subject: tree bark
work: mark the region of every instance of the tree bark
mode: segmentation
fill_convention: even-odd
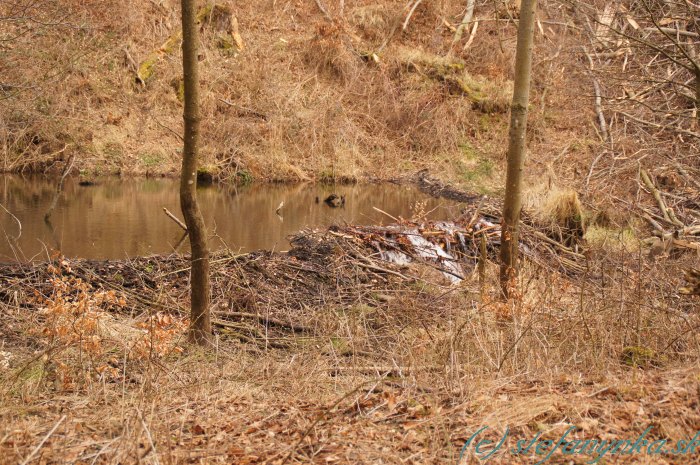
[[[522,189],[522,174],[526,150],[526,136],[533,43],[535,20],[536,0],[522,0],[519,19],[515,66],[514,91],[512,103],[507,162],[506,188],[503,212],[500,259],[501,257],[500,280],[503,293],[507,299],[511,296],[518,270],[519,252],[518,248],[519,240],[519,226],[522,203],[521,193]]]
[[[196,23],[195,0],[181,0],[183,40],[182,39],[184,87],[184,141],[180,188],[180,200],[183,216],[188,229],[191,248],[191,319],[189,336],[190,342],[203,346],[211,345],[209,256],[206,227],[196,197],[199,125],[200,121],[198,87],[198,32]]]
[[[696,121],[700,127],[700,68],[696,67],[695,76],[695,101]]]

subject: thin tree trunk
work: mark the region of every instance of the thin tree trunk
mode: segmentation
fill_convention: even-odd
[[[456,31],[448,53],[448,56],[452,54],[453,49],[458,42],[462,39],[464,29],[468,27],[472,19],[475,5],[475,0],[468,0],[465,14],[461,22]]]
[[[695,101],[696,121],[700,127],[700,68],[696,68],[695,75]]]
[[[189,339],[193,343],[204,346],[211,344],[209,256],[206,229],[196,196],[199,123],[200,121],[198,95],[198,32],[196,23],[195,0],[181,0],[182,7],[184,98],[184,142],[180,189],[180,200],[183,216],[189,232],[191,251],[191,318]]]
[[[515,66],[514,91],[512,103],[507,160],[507,168],[506,187],[503,214],[500,259],[501,263],[500,276],[501,285],[505,298],[510,297],[518,270],[518,259],[519,227],[521,208],[522,174],[526,149],[526,136],[533,42],[536,4],[536,0],[522,0],[521,4],[517,43]]]

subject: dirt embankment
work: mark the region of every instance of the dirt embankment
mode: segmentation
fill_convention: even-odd
[[[498,189],[505,148],[515,37],[514,16],[518,10],[490,4],[477,5],[478,28],[466,30],[460,42],[452,44],[463,15],[464,2],[454,0],[443,2],[421,2],[409,17],[404,1],[353,2],[342,9],[329,1],[326,16],[314,2],[216,2],[216,7],[201,9],[202,157],[204,168],[228,182],[258,180],[359,180],[375,177],[388,178],[425,168],[443,173],[445,178],[491,192]],[[178,1],[145,2],[101,0],[97,2],[62,2],[62,21],[21,21],[16,36],[2,55],[6,97],[0,110],[1,170],[60,171],[70,154],[76,154],[76,169],[84,173],[162,174],[175,173],[179,165],[182,99]],[[578,163],[582,173],[594,147],[588,123],[593,111],[577,77],[578,65],[556,49],[576,45],[575,29],[556,24],[563,10],[543,5],[539,17],[553,22],[538,33],[535,72],[531,127],[535,170],[575,139],[565,156],[575,163],[560,173],[567,178]],[[32,12],[40,19],[53,13],[48,9]]]

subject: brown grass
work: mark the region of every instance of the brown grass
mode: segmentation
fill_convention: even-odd
[[[26,459],[62,416],[66,417],[34,456],[38,460],[108,463],[287,463],[456,463],[464,441],[481,425],[491,426],[494,438],[509,425],[513,441],[541,432],[555,438],[567,422],[580,426],[577,437],[631,437],[653,423],[653,437],[691,438],[697,428],[698,355],[696,297],[676,294],[681,277],[672,274],[678,262],[649,263],[634,251],[591,251],[586,273],[570,278],[542,265],[528,264],[522,275],[523,299],[508,306],[492,298],[498,288],[496,265],[488,264],[485,285],[475,275],[458,286],[449,286],[432,267],[417,265],[397,270],[414,278],[408,281],[355,266],[355,253],[338,247],[338,237],[326,232],[315,246],[304,245],[293,254],[250,254],[237,257],[217,256],[213,273],[216,318],[230,322],[218,332],[217,347],[212,353],[135,350],[143,339],[128,334],[150,335],[151,347],[175,347],[178,343],[177,330],[160,339],[149,329],[158,324],[167,331],[171,320],[152,321],[156,309],[169,309],[176,321],[185,314],[186,272],[183,259],[142,259],[101,264],[68,261],[72,274],[93,279],[120,271],[127,312],[105,313],[99,336],[102,350],[91,358],[74,343],[67,348],[46,343],[45,336],[28,337],[30,327],[43,328],[47,320],[36,312],[33,289],[51,297],[55,292],[41,266],[3,274],[10,285],[3,295],[3,352],[9,353],[9,368],[2,371],[0,447],[7,463]],[[642,456],[628,457],[629,463],[676,463]],[[65,367],[75,370],[68,383],[57,375]],[[96,288],[115,286],[108,280],[93,282]],[[512,456],[496,457],[496,463],[514,463]],[[258,314],[261,320],[235,316],[247,313]],[[150,309],[138,299],[155,302]]]
[[[124,310],[108,313],[92,300],[92,292],[113,285],[103,264],[70,263],[94,286],[85,297],[102,317],[95,331],[102,350],[91,354],[81,339],[62,345],[46,337],[47,320],[33,294],[55,295],[43,268],[31,266],[3,269],[0,288],[0,421],[0,462],[149,463],[456,463],[464,441],[483,423],[500,432],[509,425],[514,438],[530,438],[539,430],[554,438],[567,422],[580,426],[579,437],[629,437],[653,423],[655,437],[689,438],[698,430],[698,378],[697,297],[679,295],[680,268],[698,264],[690,254],[649,262],[631,219],[612,198],[642,200],[635,178],[640,158],[665,151],[665,141],[643,144],[619,124],[613,130],[617,146],[604,148],[595,135],[589,84],[577,61],[577,32],[554,23],[567,14],[557,3],[542,4],[544,36],[538,31],[531,123],[529,177],[536,186],[549,165],[556,169],[552,184],[577,190],[533,189],[529,207],[550,237],[596,203],[610,208],[609,220],[587,230],[583,244],[585,271],[571,276],[543,264],[528,263],[521,276],[522,299],[509,306],[496,300],[497,266],[488,264],[485,284],[475,276],[451,288],[431,266],[396,269],[415,279],[399,283],[393,275],[369,272],[335,247],[314,263],[280,254],[254,254],[218,262],[214,270],[216,308],[234,327],[219,328],[217,348],[211,353],[170,351],[179,345],[187,304],[186,264],[180,259],[145,259],[110,264],[131,272]],[[202,33],[203,158],[224,180],[382,179],[424,167],[455,181],[481,187],[482,177],[500,178],[507,131],[507,114],[485,113],[426,70],[408,66],[399,53],[408,48],[434,64],[446,55],[453,34],[442,21],[459,22],[463,1],[423,2],[407,27],[386,41],[393,27],[405,20],[405,2],[346,2],[346,20],[331,24],[318,12],[314,2],[241,2],[234,5],[246,49],[218,49],[221,32],[206,24]],[[176,94],[181,65],[177,53],[161,58],[145,88],[137,85],[123,48],[139,63],[164,43],[179,23],[176,2],[59,2],[71,20],[60,26],[31,31],[1,54],[3,79],[17,86],[0,109],[2,170],[50,170],[76,152],[80,170],[132,173],[176,172],[182,110]],[[480,1],[476,9],[482,22],[472,47],[456,54],[466,73],[491,87],[509,82],[515,31],[499,6]],[[628,463],[674,463],[673,458],[627,457]],[[693,221],[689,202],[672,205],[682,219]],[[297,333],[270,323],[275,319],[305,329]],[[674,169],[663,162],[653,174],[665,175]],[[76,335],[64,325],[48,333]],[[494,463],[513,463],[514,458],[502,455]],[[248,321],[242,313],[261,315],[262,320]],[[676,194],[687,194],[690,184],[683,182]],[[325,1],[333,16],[338,6]]]
[[[424,68],[417,70],[405,65],[404,52],[409,49],[437,63],[444,59],[454,34],[442,20],[455,23],[461,18],[462,2],[452,1],[419,6],[405,32],[400,29],[406,14],[404,2],[392,1],[377,5],[370,2],[353,3],[346,8],[344,21],[330,22],[322,17],[313,2],[252,5],[232,5],[246,49],[221,48],[222,32],[215,22],[203,25],[201,70],[203,93],[203,163],[227,180],[256,179],[279,180],[388,178],[429,166],[444,173],[446,178],[465,183],[473,182],[461,174],[465,145],[475,146],[488,162],[500,167],[506,133],[508,90],[514,46],[514,27],[489,19],[497,13],[487,3],[479,7],[484,20],[470,49],[456,53],[454,59],[465,66],[457,77],[475,84],[488,102],[497,101],[497,106],[480,106],[455,89],[455,75],[445,79]],[[4,139],[3,170],[45,170],[76,152],[79,170],[128,173],[176,173],[181,142],[174,134],[181,131],[181,105],[177,97],[177,84],[182,70],[177,49],[159,59],[145,87],[138,85],[124,50],[139,64],[176,32],[179,19],[174,0],[162,5],[103,1],[98,4],[69,4],[70,17],[78,19],[63,28],[46,28],[13,44],[9,80],[34,83],[49,69],[55,69],[55,78],[10,98],[0,113],[0,129]],[[537,146],[548,152],[553,138],[544,127]],[[532,115],[533,127],[541,117],[539,109]],[[546,38],[540,38],[543,54],[549,47]],[[113,25],[114,16],[125,19],[122,26]],[[557,83],[566,81],[566,74],[556,76]],[[552,74],[545,72],[540,79],[552,80]],[[582,125],[572,125],[580,134]]]

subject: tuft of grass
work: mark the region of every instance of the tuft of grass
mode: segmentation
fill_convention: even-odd
[[[594,224],[587,227],[583,238],[588,245],[605,250],[615,251],[619,252],[624,251],[633,251],[638,250],[640,242],[634,231],[630,228],[618,229],[611,228]]]
[[[237,171],[235,176],[236,184],[241,185],[247,185],[251,184],[254,180],[254,178],[251,172],[247,170],[240,170],[238,171]]]
[[[624,348],[621,354],[621,361],[626,365],[632,367],[648,367],[652,365],[657,365],[661,363],[661,360],[658,355],[654,350],[647,347],[637,346],[629,346]]]
[[[584,211],[577,194],[573,189],[560,188],[555,185],[541,185],[540,187],[530,190],[526,195],[525,204],[532,213],[534,217],[543,228],[547,229],[550,235],[554,235],[557,239],[569,246],[574,246],[583,239],[585,232]]]

